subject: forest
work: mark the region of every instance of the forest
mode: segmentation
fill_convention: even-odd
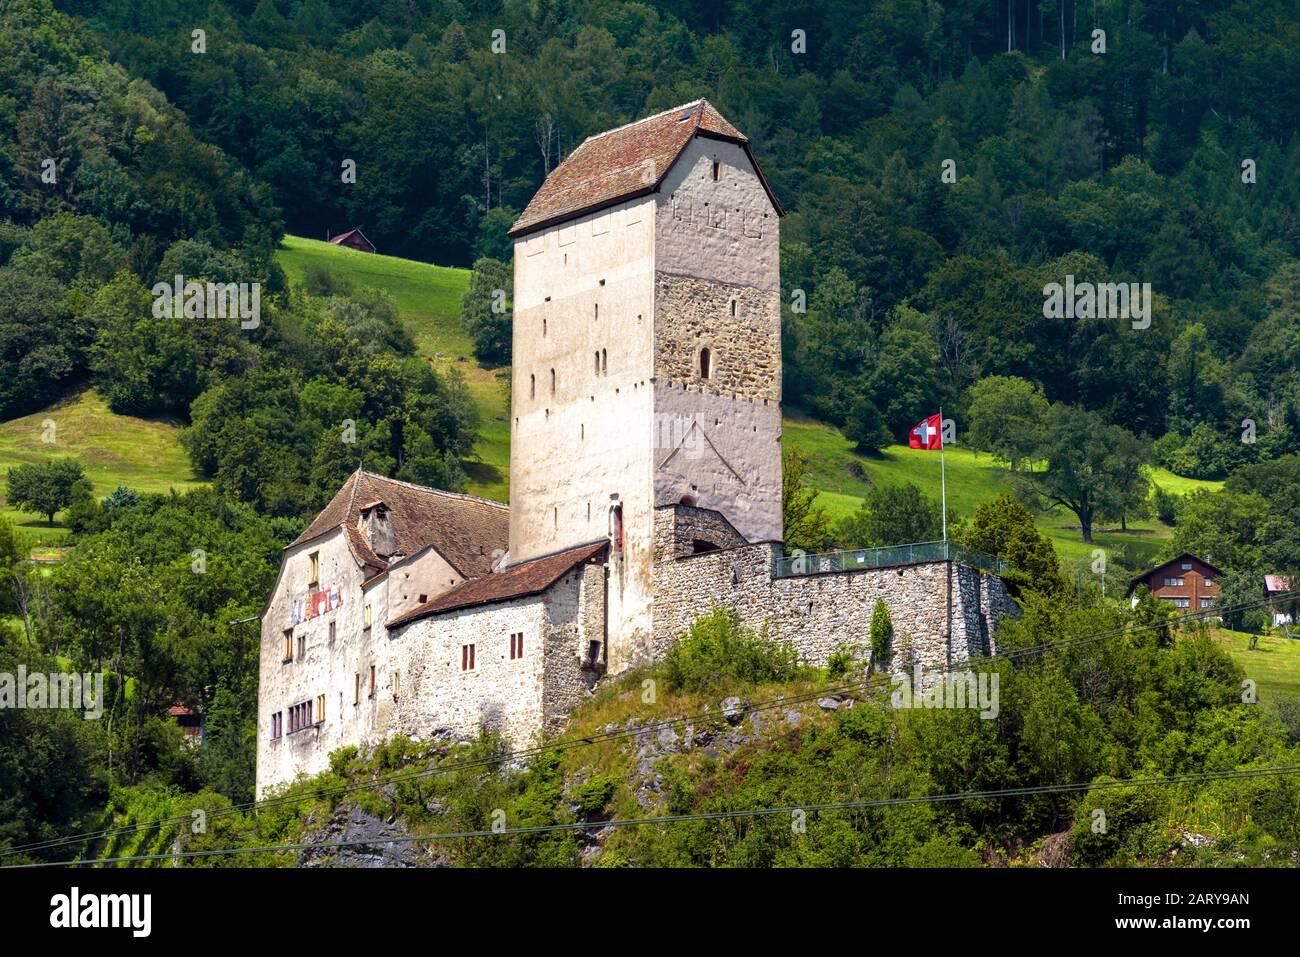
[[[1011,561],[1029,618],[1055,635],[1152,619],[1063,586],[1055,557],[1021,510],[1055,505],[1073,514],[1085,543],[1095,527],[1152,517],[1173,530],[1166,551],[1210,555],[1227,572],[1224,603],[1256,599],[1264,573],[1300,576],[1300,18],[1289,0],[931,0],[724,2],[593,0],[0,0],[0,422],[34,414],[92,385],[116,414],[180,422],[185,455],[207,487],[186,493],[93,495],[77,463],[58,457],[9,471],[6,498],[43,518],[64,512],[74,547],[55,567],[31,562],[23,534],[0,517],[0,670],[104,669],[110,704],[105,721],[0,709],[0,849],[58,837],[187,794],[238,804],[252,796],[258,613],[286,545],[356,467],[459,492],[480,419],[465,380],[422,361],[391,297],[320,273],[291,284],[275,256],[284,235],[324,238],[360,225],[383,253],[473,270],[462,316],[482,364],[509,366],[509,316],[486,308],[487,293],[509,281],[509,228],[548,173],[587,136],[703,96],[747,136],[787,214],[781,224],[784,405],[837,428],[867,458],[900,441],[920,417],[941,406],[956,424],[956,443],[1002,464],[1016,496],[961,529],[970,541]],[[1148,712],[1149,695],[1186,693],[1225,708],[1237,675],[1202,643],[1183,651],[1143,638],[1124,653],[1153,663],[1142,687],[1123,687],[1126,726],[1106,737],[1106,761],[1066,760],[1047,777],[1176,769],[1175,740],[1237,765],[1295,748],[1300,718],[1193,717],[1181,704]],[[884,486],[859,516],[833,525],[795,484],[787,497],[787,539],[809,549],[918,540],[937,522],[937,505]],[[176,276],[261,284],[263,318],[255,329],[155,313],[150,288]],[[1151,284],[1151,322],[1046,316],[1046,289],[1070,276],[1086,282]],[[1103,713],[1077,660],[1029,677],[1069,704],[1075,746]],[[1018,760],[1053,732],[1048,722],[986,742],[973,730],[963,762]],[[927,786],[943,779],[944,736],[920,728],[904,741]],[[205,710],[205,748],[188,750],[166,710],[179,701]],[[1173,497],[1151,485],[1151,468],[1216,486]],[[1020,838],[1066,818],[1039,806],[1012,828]],[[979,819],[946,820],[951,847],[973,847]],[[1242,613],[1226,624],[1262,630],[1259,614]],[[351,423],[356,441],[339,443],[339,423]]]

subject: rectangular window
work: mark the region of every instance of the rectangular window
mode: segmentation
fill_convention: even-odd
[[[1214,598],[1204,598],[1204,597],[1200,599],[1200,608],[1211,608],[1214,604]]]
[[[373,698],[376,688],[376,669],[374,665],[371,665],[369,671],[369,696]]]
[[[400,698],[401,689],[400,686],[400,671],[395,671],[393,675],[392,686],[392,691],[394,699]]]
[[[1191,570],[1192,566],[1191,563],[1183,562],[1185,563],[1181,563],[1181,570],[1184,571]]]
[[[319,552],[314,552],[309,555],[310,569],[309,588],[313,590],[318,589],[320,578],[320,569]]]
[[[315,706],[315,723],[322,724],[325,718],[325,696],[322,694],[317,696]]]
[[[363,626],[366,630],[372,628],[372,607],[370,603],[366,603],[364,607],[363,618]]]
[[[358,705],[360,703],[361,691],[361,673],[355,673],[354,698],[354,705]]]
[[[289,723],[288,732],[293,733],[313,725],[313,710],[314,704],[311,700],[291,706],[288,710],[289,716]],[[323,696],[319,696],[316,701],[321,703],[323,709]]]
[[[331,645],[334,643],[336,635],[336,622],[330,621],[328,628],[328,638]]]
[[[462,645],[462,651],[461,670],[466,673],[475,669],[475,644]]]
[[[1187,598],[1175,598],[1174,601],[1175,607],[1182,608],[1188,608],[1190,604],[1190,600]]]
[[[282,661],[287,663],[293,660],[293,639],[292,628],[285,630],[283,634],[283,650]]]
[[[283,717],[283,712],[275,712],[271,718],[271,738],[276,739],[281,738],[283,731],[282,721]]]
[[[297,656],[299,660],[305,659],[305,635],[299,635],[297,641]]]
[[[1204,580],[1204,587],[1213,587],[1213,579],[1206,577]]]
[[[510,635],[510,652],[509,656],[512,661],[523,658],[523,633],[514,633]]]

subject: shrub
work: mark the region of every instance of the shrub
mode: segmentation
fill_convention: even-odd
[[[747,684],[789,681],[801,672],[794,646],[787,642],[774,641],[742,624],[733,610],[715,608],[710,614],[699,617],[668,652],[663,659],[663,676],[670,688],[697,692],[706,690],[729,678]]]
[[[870,627],[870,634],[872,658],[873,663],[883,662],[889,652],[889,646],[893,636],[893,626],[891,617],[887,606],[882,599],[878,599],[873,609]]]

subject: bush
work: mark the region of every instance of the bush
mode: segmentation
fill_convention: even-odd
[[[871,651],[873,664],[883,662],[889,652],[889,646],[893,636],[893,626],[891,617],[887,606],[882,599],[878,599],[874,605],[870,626]]]
[[[834,679],[842,678],[851,671],[857,656],[858,649],[854,646],[848,645],[841,645],[828,657],[827,666],[827,673],[829,678]]]
[[[793,644],[768,640],[765,629],[762,635],[741,624],[734,610],[715,608],[710,614],[700,617],[666,654],[663,661],[663,677],[672,690],[705,691],[728,678],[747,684],[790,681],[801,673]]]
[[[1172,526],[1176,523],[1176,510],[1177,498],[1172,494],[1166,492],[1158,486],[1156,486],[1153,498],[1154,511],[1158,520],[1167,525]]]

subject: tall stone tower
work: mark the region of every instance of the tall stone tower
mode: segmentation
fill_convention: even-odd
[[[612,543],[608,587],[608,666],[620,671],[650,640],[657,510],[678,504],[717,511],[750,543],[781,538],[779,205],[755,160],[747,139],[703,99],[589,138],[550,174],[515,225],[510,534],[510,564],[608,536]]]

